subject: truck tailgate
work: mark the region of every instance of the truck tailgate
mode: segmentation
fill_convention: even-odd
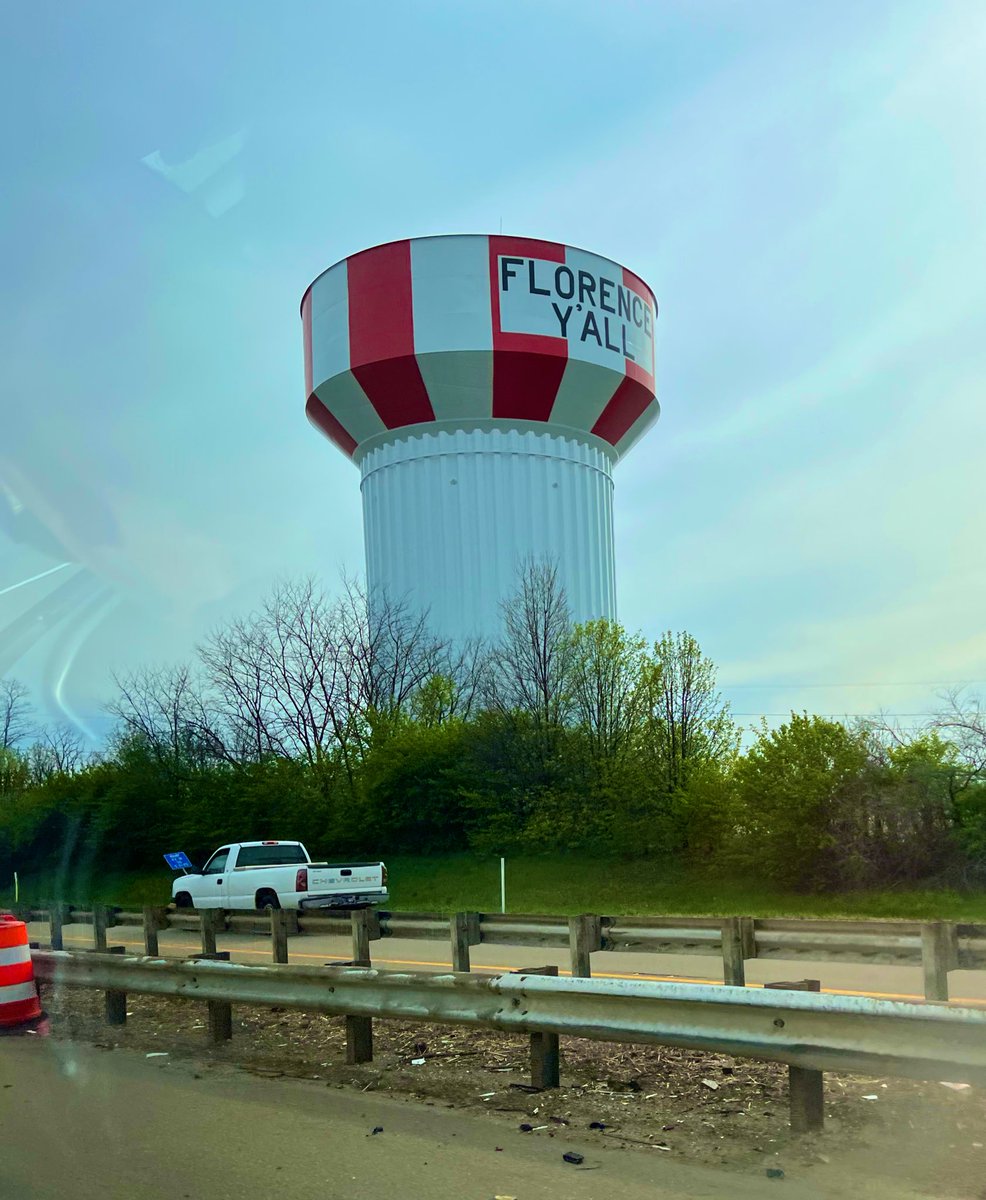
[[[311,866],[308,871],[308,893],[313,894],[321,894],[334,892],[345,893],[353,893],[368,889],[375,889],[383,887],[382,869],[380,864],[364,864],[351,866]]]

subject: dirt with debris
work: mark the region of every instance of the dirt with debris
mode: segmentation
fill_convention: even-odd
[[[609,1147],[674,1156],[711,1165],[827,1174],[826,1164],[837,1163],[865,1185],[866,1178],[893,1179],[928,1196],[986,1200],[986,1093],[968,1087],[830,1074],[825,1075],[825,1131],[799,1137],[788,1129],[787,1067],[667,1047],[624,1046],[579,1039],[562,1039],[561,1088],[536,1093],[530,1086],[529,1039],[521,1035],[398,1021],[375,1021],[373,1062],[356,1066],[346,1064],[344,1018],[266,1007],[233,1009],[233,1040],[215,1048],[207,1042],[205,1006],[165,997],[130,996],[126,1026],[110,1027],[104,1022],[102,992],[44,990],[43,999],[55,1037],[87,1041],[105,1048],[126,1047],[198,1062],[204,1071],[217,1064],[234,1065],[259,1076],[309,1079],[330,1087],[389,1094],[423,1103],[488,1112],[499,1144],[511,1137],[563,1137],[566,1126]]]

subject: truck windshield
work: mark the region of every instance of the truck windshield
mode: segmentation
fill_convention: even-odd
[[[246,846],[241,848],[236,863],[236,867],[305,864],[308,860],[300,844],[274,845]]]
[[[203,874],[220,874],[225,870],[229,855],[229,848],[221,848],[212,858],[203,870]]]

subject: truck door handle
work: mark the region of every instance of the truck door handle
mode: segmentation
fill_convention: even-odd
[[[220,879],[217,879],[217,886],[221,886],[223,882],[222,878],[218,878]]]
[[[342,869],[340,873],[342,877],[347,877],[352,875],[351,869]]]

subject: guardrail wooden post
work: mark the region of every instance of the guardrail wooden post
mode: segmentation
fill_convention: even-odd
[[[824,1127],[824,1095],[823,1072],[789,1064],[789,1086],[790,1124],[794,1133],[818,1132]],[[820,980],[807,979],[802,981],[767,983],[763,986],[767,989],[820,992]]]
[[[158,935],[161,930],[168,927],[168,909],[158,906],[145,906],[142,910],[142,920],[145,956],[154,957],[159,957],[159,944]]]
[[[285,965],[289,962],[288,945],[288,934],[289,928],[288,911],[283,909],[275,909],[270,911],[272,950],[272,962]]]
[[[52,950],[62,951],[64,947],[63,928],[66,921],[66,905],[59,903],[53,903],[49,910],[49,939]]]
[[[470,947],[481,942],[479,912],[463,912],[454,914],[450,919],[452,966],[453,971],[467,973],[471,970],[470,955]]]
[[[925,998],[929,1001],[947,1001],[949,997],[948,972],[958,966],[958,947],[956,926],[952,922],[937,921],[923,924],[921,934]]]
[[[110,911],[106,905],[92,905],[93,947],[95,951],[104,953],[108,952],[108,930],[110,922]]]
[[[372,1018],[363,1016],[347,1015],[345,1019],[346,1045],[346,1061],[349,1066],[372,1061],[373,1055],[373,1041]]]
[[[535,1032],[530,1035],[531,1076],[532,1086],[542,1089],[551,1089],[560,1087],[560,1044],[559,1035],[545,1032]],[[518,969],[511,973],[526,975],[532,974],[557,977],[558,969],[556,965]]]
[[[200,911],[200,922],[202,949],[202,956],[213,955],[217,954],[217,932],[225,923],[225,915],[222,909],[205,909]]]
[[[729,917],[722,920],[721,936],[724,982],[727,986],[745,986],[745,959],[755,957],[754,929],[752,917]]]
[[[571,961],[571,976],[586,978],[591,977],[590,953],[602,949],[601,919],[598,915],[582,914],[569,918],[569,937]]]
[[[217,1045],[232,1038],[232,1019],[231,1004],[220,1001],[207,1001],[208,1036],[211,1042]]]
[[[127,1019],[127,992],[117,990],[111,990],[104,993],[105,1017],[107,1024],[114,1026],[120,1026],[125,1024]],[[120,955],[126,954],[126,946],[114,946],[107,948],[104,952]]]
[[[206,1004],[207,1008],[207,1030],[209,1039],[213,1044],[218,1045],[232,1038],[232,1011],[230,1002],[218,1000],[207,1000]],[[191,962],[202,959],[209,961],[230,961],[229,951],[205,951],[188,957]],[[203,910],[201,915],[203,920],[203,932],[206,926],[205,918],[213,914],[222,915],[222,910]],[[213,939],[215,935],[215,922],[210,927]]]
[[[376,911],[369,909],[357,909],[352,912],[351,917],[353,948],[353,966],[371,967],[370,941],[380,938],[380,924]],[[373,1057],[372,1017],[345,1015],[346,1041],[346,1063],[352,1065],[371,1061]]]
[[[353,945],[353,965],[371,966],[370,941],[379,939],[381,935],[379,919],[375,911],[371,909],[356,909],[351,912],[351,922]]]

